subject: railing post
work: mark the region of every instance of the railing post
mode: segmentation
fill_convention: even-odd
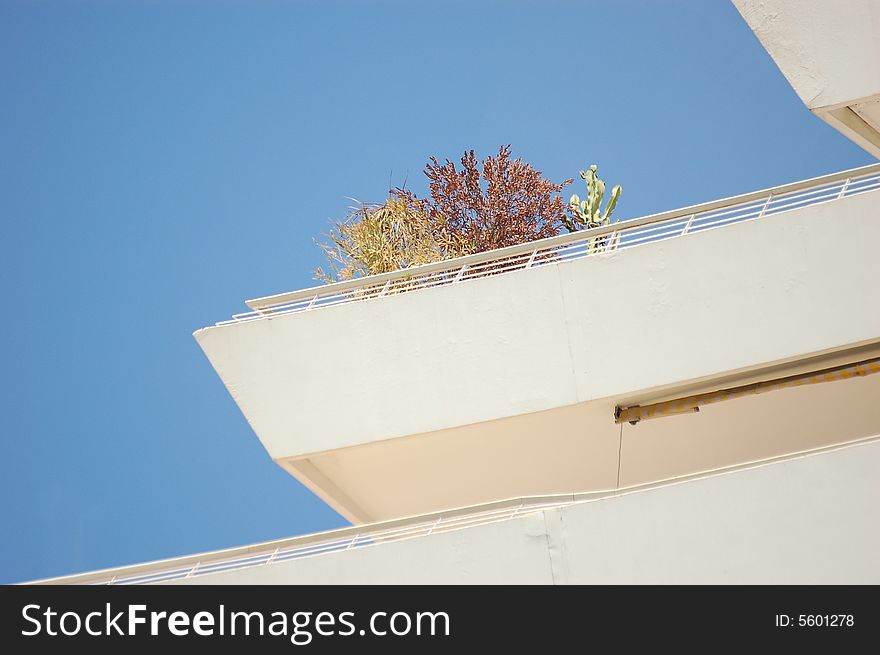
[[[623,231],[633,237],[628,246],[689,234],[693,230],[697,214],[701,217],[700,229],[768,216],[772,203],[779,201],[777,211],[784,209],[787,201],[794,193],[802,200],[787,206],[805,206],[828,199],[845,198],[852,183],[857,183],[857,193],[877,189],[877,182],[880,177],[880,164],[819,177],[690,207],[691,215],[675,210],[622,222],[617,231],[595,237],[591,228],[574,239],[552,239],[539,245],[535,243],[516,245],[512,253],[497,260],[497,253],[489,252],[467,258],[468,264],[459,265],[448,262],[436,262],[424,267],[415,267],[409,274],[386,282],[379,294],[365,295],[371,276],[356,280],[342,281],[323,287],[310,297],[311,291],[282,294],[248,301],[249,308],[258,305],[249,313],[232,315],[232,319],[218,324],[269,317],[282,313],[323,307],[317,303],[319,298],[328,298],[328,304],[338,304],[389,294],[391,287],[402,291],[462,281],[470,268],[490,274],[497,269],[512,270],[500,262],[520,261],[526,256],[525,269],[537,265],[537,252],[542,252],[542,262],[559,261],[562,256],[557,254],[563,247],[577,244],[586,246],[586,252],[565,257],[589,256],[599,251],[621,248]],[[677,236],[671,223],[680,223],[682,219],[687,219]],[[650,235],[653,228],[664,228],[660,234]],[[428,268],[428,272],[419,272],[419,268]],[[838,194],[832,189],[838,184]],[[755,214],[755,206],[759,204],[759,211]],[[711,218],[714,213],[723,217]],[[664,231],[667,225],[672,232]]]
[[[432,534],[434,530],[440,522],[442,520],[442,516],[439,516],[432,525],[430,529],[428,530],[427,535],[428,535]]]
[[[276,557],[279,551],[279,548],[276,548],[269,558],[266,563],[267,565],[272,563]]]
[[[770,193],[767,198],[758,216],[756,217],[759,219],[763,217],[773,197],[773,193]]]
[[[693,221],[696,215],[697,214],[691,214],[688,219],[682,231],[681,236],[682,236],[686,235],[691,227]]]
[[[357,533],[354,538],[350,541],[345,550],[348,550],[352,548],[359,538],[359,533]]]
[[[190,570],[185,577],[190,579],[194,575],[200,564],[200,560],[199,562],[197,562],[195,566],[191,569]]]
[[[612,251],[616,249],[616,240],[618,237],[618,232],[614,230],[608,237],[605,246],[605,251],[608,252]]]

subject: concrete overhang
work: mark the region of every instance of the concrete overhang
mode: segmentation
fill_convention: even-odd
[[[621,426],[614,422],[615,406],[653,402],[880,356],[880,304],[877,299],[880,187],[863,182],[880,171],[877,166],[840,174],[817,192],[783,188],[748,200],[762,209],[751,218],[703,230],[691,226],[707,214],[684,209],[680,237],[652,239],[620,249],[421,288],[408,293],[356,297],[317,309],[275,314],[259,302],[257,315],[197,331],[199,343],[273,459],[356,524],[518,496],[578,492],[657,481],[861,438],[880,432],[880,375],[802,387],[713,405],[698,413]],[[820,193],[816,204],[797,205],[791,194]],[[713,202],[710,217],[729,210]],[[773,215],[769,197],[783,209]],[[400,275],[418,281],[418,270]]]
[[[873,518],[880,495],[877,473],[880,462],[880,435],[846,444],[656,484],[634,486],[593,493],[519,498],[390,521],[74,575],[36,581],[30,584],[362,584],[366,583],[449,584],[745,583],[870,583],[880,580],[880,530]]]
[[[830,2],[826,0],[731,0],[800,98],[810,110],[874,156],[880,157],[880,3],[876,0],[847,0],[843,2]]]

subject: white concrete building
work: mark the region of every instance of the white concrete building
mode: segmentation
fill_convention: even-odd
[[[880,36],[880,2],[873,0],[732,0],[736,7],[808,109],[876,157],[880,157]]]
[[[353,528],[63,578],[53,582],[176,583],[511,582],[543,583],[656,582],[880,582],[880,530],[875,519],[880,493],[880,279],[880,164],[523,245],[402,271],[246,301],[252,311],[195,332],[195,337],[271,457],[353,523]],[[735,4],[810,109],[872,153],[880,155],[880,2],[864,0],[847,3],[735,0]]]

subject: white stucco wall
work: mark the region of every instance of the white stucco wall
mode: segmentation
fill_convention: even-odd
[[[880,334],[880,303],[876,303],[876,282],[880,277],[876,245],[880,240],[880,191],[748,222],[604,255],[358,303],[198,331],[195,336],[273,458],[281,459],[409,435],[420,434],[614,396],[647,394],[650,390],[876,340]]]
[[[809,109],[845,136],[875,156],[880,157],[880,25],[880,0],[733,0],[734,4],[795,91]]]
[[[495,583],[574,584],[629,583],[880,583],[880,523],[876,520],[880,494],[880,441],[875,440],[752,468],[541,512],[514,520],[398,542],[177,581],[181,584]]]
[[[880,93],[880,2],[875,0],[731,0],[804,103],[811,109],[851,103]]]

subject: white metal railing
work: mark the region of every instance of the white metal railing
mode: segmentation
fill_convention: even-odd
[[[407,269],[246,301],[252,311],[235,315],[217,325],[256,320],[439,286],[621,250],[652,242],[688,235],[744,221],[761,219],[794,209],[840,199],[880,189],[880,163],[864,167],[681,209],[509,247]]]
[[[674,478],[602,490],[516,498],[451,509],[424,515],[408,517],[240,547],[86,573],[34,581],[27,584],[62,584],[129,585],[158,583],[259,566],[269,566],[282,562],[415,538],[515,519],[546,510],[565,507],[577,504],[602,501],[612,497],[641,492],[768,465],[793,459],[834,451],[880,440],[876,435],[843,443],[778,456],[759,461],[684,475]]]
[[[509,520],[551,508],[564,507],[591,497],[608,495],[609,492],[593,492],[579,495],[570,494],[544,497],[525,498],[491,503],[482,506],[453,509],[437,514],[392,520],[370,525],[358,526],[251,546],[160,561],[112,570],[89,573],[41,581],[50,584],[129,585],[150,584],[195,577],[257,566],[270,565],[291,560],[436,534]]]
[[[147,584],[183,578],[189,578],[263,565],[267,565],[307,557],[354,549],[381,543],[386,543],[502,521],[550,508],[563,506],[571,502],[527,506],[523,505],[447,518],[439,517],[430,521],[388,528],[384,528],[380,525],[357,532],[353,535],[348,534],[335,538],[331,536],[324,540],[306,544],[275,548],[270,551],[247,556],[203,562],[199,561],[192,565],[101,581],[94,581],[88,584],[103,584],[124,585]]]

